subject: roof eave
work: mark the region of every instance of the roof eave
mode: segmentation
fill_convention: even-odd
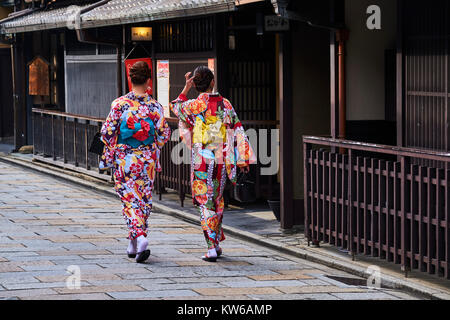
[[[226,3],[218,5],[217,4],[205,7],[191,8],[187,8],[171,11],[125,18],[108,18],[100,19],[96,17],[93,19],[87,20],[88,17],[81,16],[81,28],[85,28],[104,27],[125,24],[139,23],[151,21],[189,17],[228,12],[236,10],[236,6],[234,2],[232,3]],[[67,22],[66,21],[53,24],[47,23],[8,27],[4,25],[0,25],[0,34],[8,34],[29,32],[63,28],[67,27]]]
[[[82,28],[86,28],[103,27],[116,25],[138,23],[153,21],[158,21],[163,20],[197,16],[221,13],[226,12],[234,11],[236,9],[235,5],[225,4],[219,6],[217,5],[206,8],[205,7],[199,8],[193,8],[176,10],[167,12],[163,12],[136,17],[122,18],[107,18],[103,19],[83,20],[82,16],[82,22],[81,24]]]

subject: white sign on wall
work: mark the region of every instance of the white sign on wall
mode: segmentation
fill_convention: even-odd
[[[270,16],[265,16],[265,31],[285,31],[289,30],[289,20],[285,18],[280,17],[276,15],[268,15]]]
[[[170,101],[169,96],[170,84],[169,79],[170,81],[169,60],[157,60],[157,97],[158,101],[164,108],[164,116],[169,118],[170,112],[169,105]]]

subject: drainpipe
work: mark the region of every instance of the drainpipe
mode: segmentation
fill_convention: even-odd
[[[346,86],[345,63],[345,43],[348,39],[348,30],[342,29],[336,32],[336,39],[338,43],[338,86],[339,90],[338,94],[339,116],[339,128],[338,139],[346,139]]]
[[[104,0],[97,2],[81,10],[80,13],[83,14],[90,11],[111,1],[112,0]]]

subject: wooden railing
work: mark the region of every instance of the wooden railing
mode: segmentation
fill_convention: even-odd
[[[93,176],[108,181],[112,180],[110,170],[102,171],[98,170],[99,156],[88,151],[89,146],[93,137],[100,129],[104,119],[62,112],[33,108],[33,123],[34,157],[38,160]],[[173,136],[168,143],[162,148],[160,160],[163,172],[157,173],[155,181],[155,189],[161,199],[166,188],[174,190],[178,193],[181,204],[183,206],[185,197],[191,194],[190,183],[190,163],[176,164],[171,159],[172,151],[180,141]],[[264,176],[260,175],[261,164],[251,166],[255,182],[257,197],[272,197],[271,193],[276,192],[277,175]],[[262,129],[275,129],[278,121],[260,121],[242,121],[245,128]],[[166,118],[173,132],[178,128],[178,120],[174,118]]]
[[[99,156],[88,151],[91,141],[94,136],[100,129],[104,119],[61,112],[34,108],[33,110],[33,133],[34,155],[36,159],[57,165],[94,176],[106,180],[111,180],[111,170],[103,171],[98,170]]]
[[[162,172],[157,175],[155,187],[158,190],[160,201],[166,188],[178,191],[180,203],[183,206],[186,195],[190,196],[191,192],[190,176],[191,170],[189,163],[181,164],[175,164],[171,159],[171,154],[176,145],[180,142],[178,139],[171,139],[162,150],[160,160],[161,164],[163,168]],[[255,183],[255,190],[257,198],[270,198],[278,196],[277,179],[277,175],[261,175],[261,168],[263,167],[258,160],[258,163],[251,166],[250,172]],[[270,151],[270,135],[267,136],[267,141],[263,142],[258,130],[261,129],[275,129],[279,121],[249,120],[241,122],[246,129],[255,129],[258,135],[258,139],[259,145],[266,143]],[[178,127],[178,118],[166,118],[173,133]],[[227,185],[224,192],[225,202],[233,197],[233,190],[231,186]]]
[[[322,241],[345,249],[354,254],[362,254],[377,257],[400,264],[405,272],[414,269],[450,279],[450,167],[450,153],[420,149],[406,148],[319,137],[303,136],[304,160],[305,234],[309,241],[318,242]],[[415,164],[415,159],[436,161],[443,164],[440,168]]]

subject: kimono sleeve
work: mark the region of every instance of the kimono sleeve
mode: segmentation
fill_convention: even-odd
[[[192,105],[197,100],[188,100],[185,95],[181,94],[178,98],[171,102],[170,107],[172,111],[176,116],[179,120],[178,127],[180,131],[180,135],[184,143],[190,148],[192,143],[192,131],[195,124],[193,118],[195,117],[192,113]]]
[[[117,142],[120,123],[120,118],[122,114],[121,106],[119,102],[116,100],[112,103],[110,112],[102,126],[101,131],[101,139],[105,146],[99,165],[99,169],[107,169],[113,167],[114,161],[114,153]]]
[[[162,148],[167,141],[169,140],[171,131],[169,126],[164,116],[164,110],[162,106],[158,103],[158,112],[159,118],[157,122],[156,120],[155,127],[156,143],[159,148]]]
[[[172,101],[170,105],[170,108],[172,111],[181,122],[184,122],[186,128],[191,129],[192,129],[194,125],[194,121],[192,111],[192,107],[191,107],[196,101],[196,99],[194,99],[188,100],[186,96],[182,94],[178,97],[178,98]]]
[[[250,164],[256,163],[256,157],[243,127],[234,109],[229,101],[225,101],[229,113],[230,121],[229,129],[231,129],[234,137],[234,142],[236,165],[241,168]]]

